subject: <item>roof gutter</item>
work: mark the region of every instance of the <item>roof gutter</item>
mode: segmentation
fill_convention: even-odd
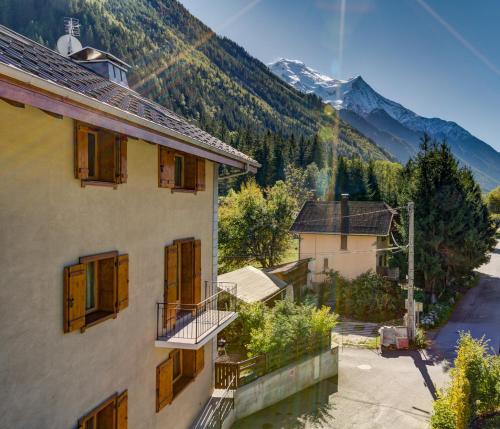
[[[224,151],[212,146],[205,144],[190,137],[154,123],[153,122],[100,101],[96,100],[91,97],[84,95],[55,83],[43,79],[12,66],[0,62],[0,74],[33,87],[59,96],[66,100],[70,100],[77,103],[128,121],[139,126],[152,130],[160,134],[174,138],[189,144],[220,155],[227,158],[233,159],[256,171],[260,165],[256,162],[252,162],[247,159]]]
[[[219,181],[228,179],[244,175],[248,174],[250,171],[250,167],[248,163],[246,163],[245,166],[244,171],[233,173],[218,177]]]

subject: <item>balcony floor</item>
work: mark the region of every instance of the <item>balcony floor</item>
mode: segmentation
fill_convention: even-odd
[[[204,345],[217,335],[222,330],[237,318],[237,313],[230,311],[209,310],[199,315],[197,319],[191,318],[183,321],[179,318],[178,327],[166,335],[159,337],[155,342],[155,347],[166,348],[193,349],[198,349]],[[218,320],[218,323],[214,323],[214,320]]]

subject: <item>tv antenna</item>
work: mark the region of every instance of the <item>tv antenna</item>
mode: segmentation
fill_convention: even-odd
[[[64,17],[64,25],[66,34],[60,37],[57,42],[57,49],[60,54],[64,56],[68,56],[73,53],[82,49],[82,46],[80,42],[77,38],[80,34],[80,24],[78,19],[73,18],[69,17]]]

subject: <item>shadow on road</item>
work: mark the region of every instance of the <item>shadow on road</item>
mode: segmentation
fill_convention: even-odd
[[[433,356],[433,354],[428,351],[410,350],[384,350],[381,354],[382,357],[387,358],[398,358],[404,356],[408,356],[412,358],[416,367],[420,372],[422,376],[424,384],[428,389],[434,400],[437,399],[437,392],[433,381],[428,371],[428,366],[433,366],[444,360],[437,355]]]

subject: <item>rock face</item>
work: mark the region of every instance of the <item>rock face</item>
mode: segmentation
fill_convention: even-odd
[[[426,133],[433,139],[439,141],[446,140],[455,155],[461,163],[471,168],[485,192],[500,184],[500,153],[484,142],[474,136],[454,122],[443,120],[439,118],[427,118],[420,116],[398,103],[384,97],[378,93],[359,76],[346,80],[338,80],[322,74],[308,67],[303,63],[296,60],[281,59],[269,65],[270,70],[286,82],[302,92],[315,94],[337,109],[342,119],[390,153],[401,162],[405,162],[417,152],[421,136]]]

